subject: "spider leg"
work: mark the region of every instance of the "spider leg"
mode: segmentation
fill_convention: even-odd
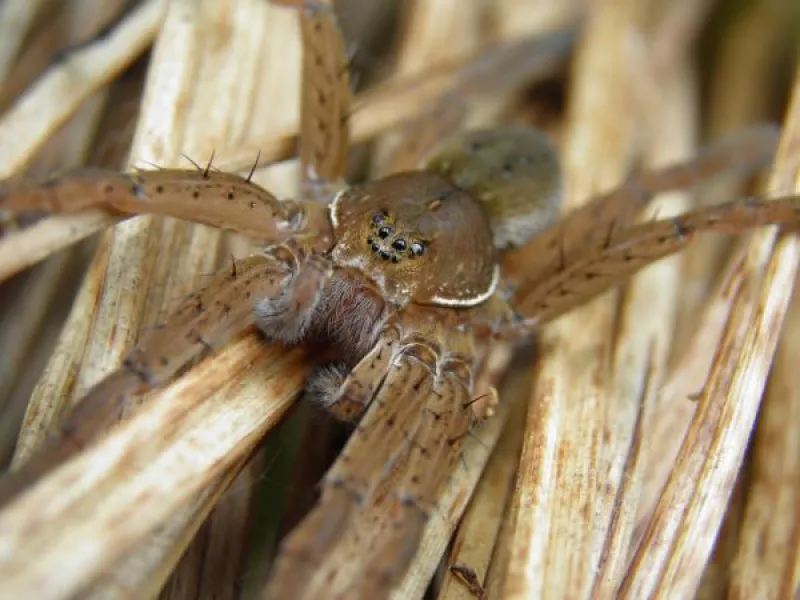
[[[281,201],[250,180],[237,175],[209,170],[190,170],[168,169],[122,173],[98,169],[79,169],[42,183],[0,183],[0,210],[18,214],[29,212],[70,213],[95,208],[101,208],[123,215],[147,213],[165,215],[242,233],[261,243],[279,243],[305,234],[319,236],[318,242],[322,248],[329,242],[330,233],[327,212],[324,207],[311,202]]]
[[[382,473],[398,447],[402,447],[407,432],[413,429],[422,399],[427,395],[430,385],[426,366],[401,352],[387,369],[380,388],[370,404],[369,408],[334,465],[325,476],[319,503],[281,544],[281,550],[273,569],[266,596],[270,598],[302,598],[318,566],[330,552],[347,527],[353,513],[366,499],[377,483],[375,475]]]
[[[787,196],[773,199],[746,198],[715,206],[694,210],[678,217],[643,223],[614,234],[606,240],[591,247],[586,247],[581,255],[570,257],[561,270],[543,280],[528,279],[517,289],[512,302],[519,313],[528,319],[528,324],[539,324],[553,319],[616,285],[620,284],[640,269],[657,260],[681,250],[700,232],[709,231],[733,235],[754,227],[773,224],[793,228],[800,226],[800,196]]]
[[[405,171],[419,168],[422,161],[440,142],[457,131],[466,119],[467,115],[467,103],[460,95],[453,93],[443,95],[428,113],[413,122],[406,127],[403,137],[392,151],[391,155],[387,161],[386,174]]]
[[[346,171],[349,145],[349,115],[350,109],[349,60],[333,8],[321,0],[305,4],[301,9],[301,32],[303,44],[303,55],[301,99],[300,159],[303,196],[326,203],[340,185]]]
[[[235,262],[235,267],[217,275],[203,288],[189,296],[166,321],[162,326],[146,335],[128,357],[121,368],[107,376],[65,414],[59,428],[53,433],[43,449],[19,469],[0,479],[0,506],[6,504],[32,482],[54,467],[80,451],[118,419],[122,410],[131,397],[167,382],[186,364],[254,323],[255,315],[254,306],[257,298],[278,295],[287,282],[291,270],[276,256],[259,255]]]
[[[381,511],[384,521],[380,524],[382,535],[373,537],[369,553],[370,559],[363,569],[363,576],[357,581],[358,591],[348,589],[345,597],[386,598],[402,578],[415,555],[426,523],[435,513],[439,491],[456,466],[460,456],[464,438],[475,423],[474,416],[468,406],[473,393],[465,382],[445,371],[442,375],[436,376],[432,392],[421,414],[421,424],[413,439],[409,440],[410,451],[404,462],[402,476],[394,492],[387,496]]]
[[[330,371],[322,371],[313,377],[306,388],[311,401],[323,406],[325,410],[339,420],[356,422],[360,419],[382,385],[399,341],[399,333],[396,327],[387,327],[380,336],[374,348],[347,374],[339,372],[339,377],[331,377]]]
[[[666,191],[690,187],[726,172],[750,173],[768,164],[774,154],[779,136],[779,129],[770,124],[759,124],[725,137],[702,150],[694,159],[662,169],[645,172],[605,194],[600,195],[566,216],[556,224],[543,232],[522,247],[508,254],[504,260],[504,270],[511,278],[543,281],[559,271],[562,264],[569,264],[601,245],[617,231],[625,229],[653,195]]]
[[[477,360],[473,353],[464,353],[474,346],[472,335],[454,332],[448,328],[442,341],[434,370],[429,371],[431,387],[422,407],[418,412],[416,428],[407,435],[401,453],[384,469],[378,486],[359,510],[335,551],[321,568],[318,582],[327,581],[331,574],[350,571],[346,577],[340,577],[333,582],[330,596],[334,598],[386,598],[404,576],[415,555],[428,519],[436,517],[438,499],[443,485],[457,467],[464,441],[481,416],[475,412],[472,402],[476,380],[481,381],[485,377],[475,378]],[[353,561],[357,555],[359,560],[354,566]]]
[[[406,570],[415,553],[425,523],[434,509],[440,488],[453,469],[460,455],[463,438],[479,417],[472,404],[475,378],[473,372],[476,362],[472,332],[458,330],[448,320],[447,311],[409,307],[398,314],[399,342],[394,342],[388,333],[383,339],[389,355],[388,369],[360,382],[358,373],[368,373],[372,364],[384,365],[385,357],[380,350],[372,353],[356,367],[339,397],[351,394],[364,398],[374,386],[380,386],[368,405],[367,411],[336,463],[325,476],[320,502],[283,543],[268,589],[267,597],[317,598],[324,587],[326,597],[333,597],[326,585],[346,562],[350,570],[356,569],[360,575],[347,580],[348,593],[355,597],[383,598]],[[363,585],[369,589],[367,595],[355,595],[353,585]],[[358,563],[352,564],[351,547],[359,546]],[[389,529],[388,541],[380,541]],[[365,553],[364,546],[376,545]],[[388,352],[390,342],[395,349]]]
[[[306,255],[305,250],[293,244],[282,247],[282,251],[287,254],[287,262],[291,264],[292,274],[290,282],[277,294],[263,297],[255,305],[256,324],[268,338],[288,344],[293,344],[305,337],[313,318],[315,310],[332,275],[333,267],[329,260],[317,254]]]
[[[318,249],[325,249],[330,241],[330,226],[325,203],[340,186],[346,168],[350,103],[346,53],[332,7],[320,1],[308,3],[300,12],[303,49],[302,108],[300,147],[303,178],[303,197],[314,201],[280,201],[250,180],[252,173],[246,177],[215,171],[208,167],[191,170],[166,169],[125,174],[103,169],[79,169],[66,172],[41,184],[22,181],[0,181],[0,233],[13,231],[17,224],[41,213],[72,213],[95,208],[103,209],[122,217],[144,213],[167,215],[241,233],[262,244],[277,244],[292,238],[308,238]],[[57,246],[68,245],[92,232],[87,228],[83,234],[57,238]],[[46,255],[58,249],[49,247]]]

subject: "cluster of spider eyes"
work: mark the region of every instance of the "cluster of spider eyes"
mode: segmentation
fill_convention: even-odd
[[[405,238],[397,238],[392,243],[392,249],[398,253],[394,255],[382,250],[374,238],[370,237],[366,240],[370,245],[372,250],[383,259],[388,261],[390,258],[393,263],[398,263],[400,259],[398,254],[403,254],[408,250],[412,256],[417,257],[422,255],[425,251],[425,245],[418,241],[412,241],[409,243]],[[378,212],[373,217],[373,225],[375,226],[377,236],[382,239],[386,239],[390,237],[394,231],[391,225],[386,222],[388,216],[386,212]]]

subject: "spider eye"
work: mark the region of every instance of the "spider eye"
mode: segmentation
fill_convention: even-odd
[[[378,235],[381,239],[385,239],[390,236],[392,232],[391,228],[387,226],[382,226],[378,231]]]
[[[396,240],[395,240],[392,245],[394,249],[400,252],[402,252],[406,250],[407,246],[407,244],[405,240],[401,238],[400,238]]]
[[[411,252],[414,256],[418,256],[422,255],[425,251],[425,245],[419,242],[413,242],[410,248]]]
[[[379,225],[379,224],[383,223],[386,218],[386,213],[384,212],[379,212],[374,215],[372,220],[374,225]]]

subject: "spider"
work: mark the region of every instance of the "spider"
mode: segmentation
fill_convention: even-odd
[[[31,211],[66,212],[99,206],[124,214],[161,213],[246,233],[265,244],[262,252],[234,264],[189,298],[162,327],[143,340],[120,369],[94,388],[67,418],[55,442],[3,483],[0,495],[6,503],[27,483],[82,446],[116,414],[114,401],[165,382],[194,357],[254,321],[268,339],[290,345],[308,341],[329,349],[332,357],[307,382],[306,395],[342,421],[357,422],[353,436],[325,478],[318,506],[284,542],[268,588],[269,597],[318,597],[320,583],[312,577],[314,566],[326,558],[359,512],[381,501],[390,525],[367,545],[357,597],[384,598],[404,573],[435,506],[438,490],[457,464],[464,436],[490,414],[497,399],[489,363],[493,347],[528,337],[536,327],[597,295],[652,261],[683,248],[696,232],[707,229],[733,233],[763,223],[797,224],[798,204],[795,198],[738,201],[663,220],[623,228],[650,191],[628,186],[559,221],[560,178],[556,150],[541,133],[525,127],[499,127],[455,135],[424,159],[423,168],[340,189],[324,204],[311,198],[282,202],[246,178],[201,167],[194,172],[169,169],[122,174],[94,171],[74,172],[38,185],[10,184],[0,192],[0,208],[16,213]],[[309,183],[306,196],[326,196],[342,170],[341,157],[347,138],[341,115],[345,112],[344,51],[335,22],[328,11],[303,13],[309,67],[304,102],[321,104],[304,120],[302,160],[323,181]],[[678,166],[664,174],[665,188],[681,183],[688,174],[708,174],[737,165],[751,168],[768,160],[776,136],[770,128],[756,128],[707,151],[691,166]],[[506,272],[503,259],[512,249],[532,259],[523,274]],[[325,39],[324,54],[315,43]]]

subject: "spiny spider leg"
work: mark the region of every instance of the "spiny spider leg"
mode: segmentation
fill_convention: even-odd
[[[512,275],[530,281],[543,281],[579,257],[604,245],[607,239],[630,224],[649,199],[657,193],[690,187],[726,172],[751,173],[767,165],[774,155],[780,131],[772,124],[758,124],[725,137],[706,147],[693,159],[664,168],[646,172],[636,176],[632,180],[609,192],[598,196],[534,238],[524,246],[513,252],[506,258],[505,265]]]
[[[162,326],[146,335],[130,354],[120,369],[110,374],[69,410],[43,449],[17,470],[0,479],[0,506],[4,505],[45,473],[81,450],[116,421],[126,402],[133,396],[166,383],[188,363],[253,324],[256,318],[255,305],[259,299],[279,296],[290,282],[292,270],[281,258],[281,249],[277,249],[269,256],[258,255],[234,262],[230,268],[212,278],[206,286],[188,297]]]
[[[326,209],[312,202],[280,201],[258,185],[238,175],[205,169],[192,171],[175,169],[136,172],[125,174],[99,169],[82,169],[71,171],[42,184],[20,183],[16,185],[11,183],[0,184],[0,209],[18,213],[31,212],[68,213],[94,208],[102,208],[128,215],[144,213],[160,214],[236,231],[263,243],[278,243],[308,233],[320,232],[319,241],[324,245],[329,227]]]
[[[301,523],[284,539],[267,588],[266,598],[301,598],[313,575],[347,528],[354,512],[365,500],[379,481],[375,481],[376,473],[380,474],[402,444],[405,434],[414,425],[430,384],[425,382],[425,368],[397,349],[393,354],[395,358],[385,374],[377,373],[375,377],[383,380],[367,411],[342,452],[324,479],[320,498],[317,504]]]
[[[333,267],[328,259],[316,254],[305,256],[303,250],[286,245],[283,249],[290,254],[289,262],[292,266],[292,283],[276,295],[265,297],[257,302],[255,307],[256,319],[259,329],[271,339],[291,344],[296,343],[306,334],[315,310],[330,279]]]
[[[708,231],[734,235],[750,228],[765,225],[780,225],[793,228],[800,226],[800,195],[770,199],[746,198],[715,206],[694,210],[677,217],[644,223],[623,230],[609,238],[606,243],[588,249],[565,264],[560,272],[544,280],[528,280],[516,291],[513,302],[518,312],[537,324],[548,321],[589,300],[605,290],[622,283],[635,272],[654,261],[679,251],[689,244],[697,233]]]
[[[381,334],[374,348],[347,374],[344,370],[322,371],[314,375],[307,386],[307,396],[310,401],[318,403],[339,420],[354,422],[361,418],[377,392],[382,385],[399,341],[399,333],[396,327],[388,326]],[[329,390],[335,388],[337,380],[339,384],[338,390],[332,395]]]
[[[469,386],[445,369],[440,369],[440,374],[435,375],[433,390],[420,416],[421,423],[413,438],[409,440],[410,450],[402,477],[394,492],[388,496],[384,510],[383,535],[374,539],[363,568],[365,574],[357,580],[358,593],[352,595],[352,590],[347,590],[347,597],[378,598],[386,597],[402,578],[415,555],[426,523],[435,513],[439,490],[456,467],[462,448],[462,441],[474,424],[474,417],[469,407],[472,395]]]
[[[326,475],[320,501],[304,522],[284,541],[266,597],[318,597],[316,572],[329,563],[345,560],[349,554],[337,551],[342,538],[351,539],[354,530],[375,525],[374,519],[363,517],[366,510],[392,525],[378,536],[372,530],[361,543],[357,569],[362,576],[348,579],[351,593],[354,580],[364,580],[364,585],[375,588],[375,594],[362,597],[382,598],[406,569],[418,544],[424,523],[434,509],[437,495],[460,455],[462,438],[483,415],[476,412],[485,408],[472,403],[474,381],[475,345],[470,331],[457,331],[442,310],[411,307],[399,314],[400,340],[387,327],[383,351],[368,357],[358,366],[367,378],[354,387],[356,393],[364,394],[364,389],[380,388],[369,401],[367,411],[339,458]],[[363,552],[363,544],[375,545],[375,551]],[[391,355],[387,370],[379,370]],[[389,542],[380,541],[388,531]],[[387,502],[392,509],[384,515]]]
[[[301,13],[301,32],[303,44],[303,70],[301,96],[300,162],[304,197],[327,201],[331,186],[340,182],[346,172],[349,143],[349,127],[350,97],[348,57],[335,14],[331,6],[318,0],[311,3],[299,2]]]
[[[25,181],[0,181],[0,227],[11,230],[18,218],[30,213],[72,213],[95,208],[102,208],[122,215],[159,214],[196,222],[241,233],[262,244],[277,244],[293,238],[301,239],[307,234],[324,247],[328,241],[329,225],[326,208],[315,201],[281,201],[251,181],[252,172],[246,177],[212,170],[210,164],[204,168],[196,164],[196,170],[160,169],[123,174],[108,170],[87,168],[68,171],[41,184]],[[347,59],[342,38],[332,8],[322,3],[315,3],[302,11],[300,16],[303,47],[302,108],[300,144],[304,198],[326,199],[337,189],[346,168],[350,95],[348,84]]]

